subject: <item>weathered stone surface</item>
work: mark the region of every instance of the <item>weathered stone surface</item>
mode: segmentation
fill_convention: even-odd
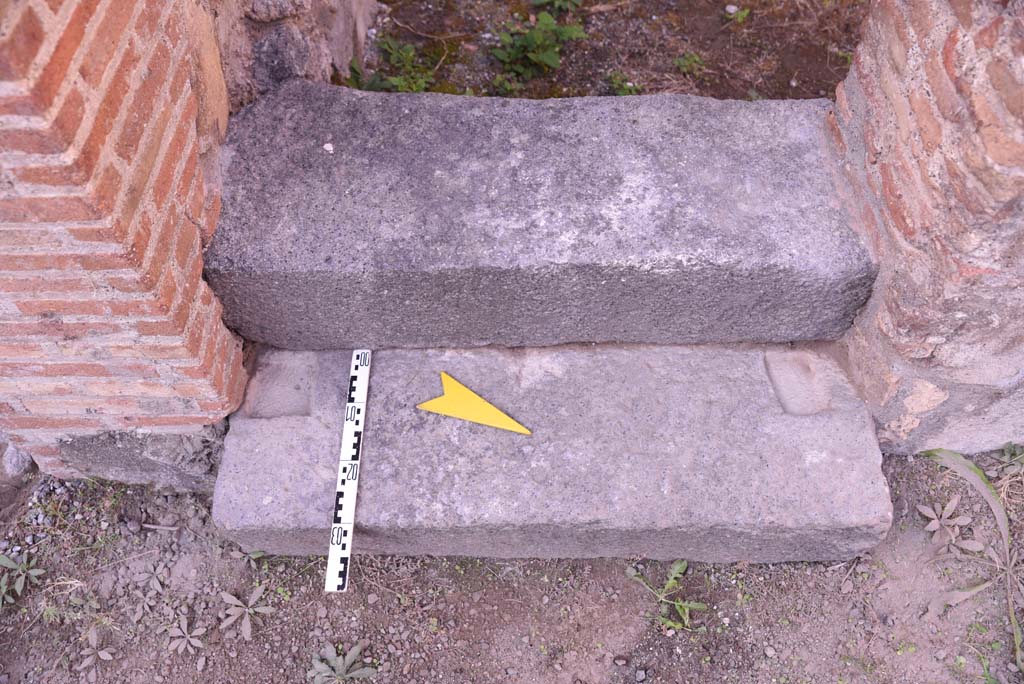
[[[5,443],[0,440],[0,480],[16,480],[21,478],[30,473],[34,468],[34,462],[29,454],[12,443]]]
[[[271,22],[303,14],[310,11],[311,5],[311,0],[252,0],[248,13],[249,18],[262,22]]]
[[[217,424],[204,426],[196,432],[174,434],[131,432],[109,432],[97,435],[73,437],[61,443],[59,461],[69,464],[82,476],[96,477],[121,482],[150,485],[171,490],[207,493],[212,491],[223,442],[225,424],[223,420]],[[43,461],[39,463],[44,471],[50,471],[49,464]],[[57,475],[64,476],[69,475],[58,468]]]
[[[891,523],[891,506],[871,419],[832,361],[809,351],[713,347],[606,346],[525,350],[385,351],[374,354],[356,519],[356,552],[524,557],[640,556],[718,561],[775,561],[849,558],[881,541]],[[284,554],[325,554],[331,515],[350,353],[266,351],[260,356],[244,406],[231,420],[214,495],[213,517],[224,534],[249,548]],[[524,436],[415,410],[414,405],[438,395],[443,369],[534,431]]]
[[[537,346],[573,342],[683,343],[822,339],[839,337],[867,296],[875,273],[869,257],[835,205],[824,157],[824,101],[739,102],[671,95],[538,101],[371,93],[297,81],[260,100],[233,120],[225,153],[223,214],[206,259],[206,276],[225,306],[226,320],[244,336],[283,348]]]
[[[368,30],[372,25],[379,6],[375,0],[212,0],[217,35],[231,110],[236,111],[283,78],[299,74],[301,78],[328,82],[336,71],[347,75],[351,59],[361,62]],[[280,30],[282,25],[293,27],[300,35],[290,30]]]

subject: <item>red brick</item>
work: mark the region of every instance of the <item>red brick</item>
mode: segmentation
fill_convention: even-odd
[[[910,95],[910,105],[913,111],[917,129],[925,149],[929,153],[933,152],[938,147],[942,140],[942,129],[933,112],[932,106],[926,97],[919,91],[912,91]]]
[[[195,107],[194,101],[186,105],[173,136],[164,149],[164,158],[154,184],[154,203],[159,210],[163,208],[172,189],[176,171],[184,155],[187,144],[195,127]]]
[[[81,227],[72,227],[67,229],[68,233],[77,241],[88,243],[108,243],[119,242],[124,239],[124,225],[119,222],[107,222],[101,225]]]
[[[845,82],[840,82],[837,86],[835,91],[837,110],[842,121],[843,125],[847,125],[851,120],[852,114],[847,96]]]
[[[22,183],[30,184],[61,186],[82,185],[88,181],[88,173],[77,163],[73,162],[67,164],[19,167],[12,169],[13,174]]]
[[[123,0],[110,3],[94,36],[88,52],[82,62],[79,72],[87,83],[94,88],[98,86],[108,65],[113,57],[124,34],[126,26],[138,3]]]
[[[909,223],[903,201],[901,192],[897,189],[894,169],[890,163],[882,163],[879,168],[882,181],[882,194],[891,218],[899,231],[908,239],[915,237],[916,231]]]
[[[65,340],[74,339],[88,335],[99,335],[123,332],[123,327],[113,323],[67,323],[58,319],[37,321],[0,322],[0,338],[40,337],[55,338]]]
[[[127,96],[130,79],[139,64],[140,57],[134,46],[129,45],[118,64],[116,70],[98,107],[88,135],[82,147],[78,162],[88,173],[92,172],[98,162],[108,137],[121,111],[122,106]]]
[[[925,71],[927,78],[927,84],[939,110],[945,119],[953,123],[958,123],[962,120],[964,111],[964,103],[956,92],[945,71],[942,66],[940,53],[936,52],[930,55],[925,62]]]
[[[0,273],[14,273],[27,271],[48,270],[62,270],[72,268],[75,264],[74,257],[67,255],[54,253],[38,255],[34,254],[4,253],[0,255]]]
[[[975,44],[983,48],[990,50],[994,48],[999,37],[999,32],[1004,21],[1003,17],[999,16],[975,34]]]
[[[155,284],[170,259],[173,247],[179,228],[179,223],[183,220],[178,214],[175,208],[171,206],[161,219],[159,225],[158,232],[151,241],[147,251],[143,254],[142,269],[142,276],[145,281]]]
[[[92,283],[88,278],[79,276],[42,277],[30,275],[22,277],[0,277],[0,292],[7,293],[31,293],[90,292],[94,289]]]
[[[113,210],[118,198],[121,187],[121,175],[114,166],[108,166],[101,174],[94,190],[94,205],[98,213],[102,215],[109,215]]]
[[[193,185],[191,194],[188,198],[188,216],[191,222],[199,229],[203,227],[201,221],[203,214],[203,209],[206,198],[205,195],[205,186],[203,182],[202,174],[200,169]]]
[[[122,216],[133,216],[142,202],[151,177],[155,172],[155,160],[163,147],[165,131],[173,108],[168,105],[160,109],[156,119],[147,128],[148,134],[141,154],[134,159],[134,168],[123,199]]]
[[[31,6],[25,6],[22,14],[5,41],[0,44],[0,80],[15,81],[24,78],[33,60],[37,54],[45,38],[45,34],[42,22]]]
[[[115,415],[124,411],[137,411],[141,408],[138,400],[129,398],[64,396],[55,398],[43,397],[25,397],[22,401],[28,410],[34,414],[65,415]]]
[[[910,21],[911,26],[917,38],[917,43],[922,51],[926,51],[928,47],[928,38],[935,26],[934,4],[929,0],[910,0],[908,4]]]
[[[973,26],[972,14],[972,10],[975,0],[949,0],[950,5],[963,28],[968,30]]]
[[[0,199],[0,222],[5,221],[16,223],[43,223],[88,221],[101,218],[96,212],[90,200],[82,197],[53,195],[48,197],[28,197],[8,199]]]
[[[879,0],[879,29],[886,48],[886,53],[890,62],[898,74],[902,75],[906,72],[908,48],[911,43],[910,37],[907,31],[906,21],[896,0]]]
[[[947,158],[944,160],[947,173],[947,178],[950,186],[957,201],[967,209],[970,213],[980,213],[984,211],[986,203],[983,198],[980,198],[978,193],[972,190],[968,187],[966,178],[961,172],[955,163],[951,159]]]
[[[910,105],[898,77],[888,65],[882,64],[878,69],[879,82],[887,103],[887,108],[893,112],[897,125],[898,138],[901,144],[905,145],[909,144],[913,132]]]
[[[86,315],[101,316],[107,314],[107,309],[101,302],[80,300],[30,300],[26,301],[16,301],[15,305],[22,314],[29,315],[55,315],[59,316],[72,315]]]
[[[54,251],[63,249],[64,243],[64,231],[60,229],[1,229],[0,234],[0,249],[6,252],[10,248],[22,248],[36,251],[47,248]]]
[[[161,17],[162,11],[165,7],[165,3],[155,0],[142,0],[143,4],[143,8],[135,24],[135,29],[141,39],[148,40],[154,36]]]
[[[177,46],[181,39],[184,20],[181,10],[181,5],[175,4],[166,19],[164,32],[172,46]]]
[[[965,89],[957,71],[957,52],[956,50],[959,39],[959,34],[956,28],[949,35],[943,45],[942,52],[942,64],[947,76],[959,93],[966,96]]]
[[[181,396],[178,388],[156,382],[127,379],[99,381],[91,381],[83,384],[83,390],[89,394],[99,396],[129,396],[162,398]]]
[[[840,157],[845,157],[847,153],[847,147],[841,130],[838,124],[834,111],[831,110],[826,113],[826,127],[835,146],[837,152]]]
[[[72,143],[84,117],[85,109],[84,99],[78,88],[73,88],[67,95],[53,124],[53,128],[62,143],[62,149],[67,148]]]
[[[43,110],[49,108],[66,76],[71,63],[81,44],[86,28],[99,4],[99,0],[78,0],[70,18],[51,55],[33,88],[33,97]]]
[[[55,154],[63,151],[64,147],[60,139],[54,135],[52,129],[2,129],[0,133],[0,149],[9,152],[20,152],[28,154]]]
[[[104,365],[92,363],[21,363],[17,364],[5,363],[0,365],[0,377],[30,377],[34,376],[47,377],[82,376],[93,377],[105,377],[110,375],[109,369]]]
[[[198,169],[198,142],[193,142],[186,157],[185,164],[180,175],[178,184],[175,190],[175,196],[179,201],[184,200],[189,197],[189,193],[196,178]],[[192,218],[198,219],[201,209],[201,204],[199,210],[187,212]],[[200,176],[200,186],[202,181]]]
[[[41,344],[19,344],[17,345],[0,345],[0,358],[4,359],[23,358],[37,358],[46,356],[48,354]]]
[[[1004,107],[1016,118],[1024,122],[1024,86],[1018,82],[1006,63],[1000,59],[994,57],[986,67],[986,72]]]
[[[208,413],[199,415],[161,416],[124,416],[117,419],[126,428],[180,426],[184,427],[209,424],[219,419],[220,415],[212,416]]]
[[[15,430],[45,428],[59,429],[76,428],[85,428],[100,429],[105,425],[100,418],[89,418],[77,416],[8,416],[0,419],[0,427],[10,430]]]
[[[157,104],[159,94],[167,79],[169,64],[169,54],[167,48],[160,42],[156,47],[147,65],[140,86],[132,96],[132,101],[121,132],[115,147],[117,154],[123,159],[128,160],[132,159],[139,142],[151,119],[153,109]]]
[[[218,192],[208,196],[208,200],[204,215],[203,242],[204,248],[211,241],[216,230],[222,207],[221,195]]]
[[[176,58],[176,66],[173,80],[171,86],[171,93],[176,97],[180,94],[184,94],[187,98],[193,99],[190,89],[186,92],[186,90],[189,86],[192,69],[192,64],[190,59],[180,53]],[[197,112],[193,112],[190,118],[195,119]]]

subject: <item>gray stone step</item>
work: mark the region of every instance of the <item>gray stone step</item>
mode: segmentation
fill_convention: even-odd
[[[222,217],[206,258],[206,277],[224,304],[226,320],[245,337],[283,348],[538,346],[577,342],[654,343],[777,342],[838,338],[868,295],[876,270],[835,201],[825,157],[824,100],[740,102],[676,95],[531,101],[424,94],[380,94],[297,80],[232,118],[225,158]]]
[[[685,558],[717,562],[845,559],[870,548],[884,537],[891,522],[891,506],[872,421],[834,363],[820,354],[783,348],[663,347],[602,345],[523,350],[384,351],[374,354],[362,454],[354,549],[358,552],[515,557],[617,557]],[[214,494],[213,518],[224,534],[246,547],[279,554],[326,554],[350,357],[348,352],[265,352],[259,357],[242,410],[232,418]],[[439,372],[446,371],[533,431],[525,436],[416,410],[413,406],[440,394]]]

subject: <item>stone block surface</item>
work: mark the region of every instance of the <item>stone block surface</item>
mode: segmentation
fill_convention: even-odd
[[[113,481],[149,485],[168,490],[209,494],[213,488],[227,423],[221,421],[190,432],[171,433],[115,432],[77,436],[66,439],[59,444],[60,452],[57,461],[65,463],[83,476],[97,477]],[[59,476],[74,475],[57,470]],[[44,463],[43,470],[52,470]]]
[[[511,557],[617,557],[684,558],[716,562],[844,559],[871,548],[884,537],[891,523],[891,503],[871,420],[832,360],[812,352],[773,348],[606,346],[521,350],[389,350],[374,354],[362,455],[354,547],[356,552]],[[350,357],[348,352],[299,353],[275,350],[262,352],[243,408],[231,420],[214,495],[213,518],[224,534],[246,547],[279,554],[326,554]],[[416,410],[415,405],[440,394],[440,371],[446,371],[533,431],[527,437]]]
[[[294,80],[234,117],[225,150],[223,216],[206,257],[206,277],[224,304],[226,321],[247,338],[283,348],[539,346],[579,342],[653,343],[772,342],[838,338],[868,296],[876,269],[835,201],[825,159],[824,100],[741,102],[677,95],[536,101],[423,94],[379,94]]]

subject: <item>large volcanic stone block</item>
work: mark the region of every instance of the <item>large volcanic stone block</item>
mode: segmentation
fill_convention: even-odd
[[[828,339],[839,337],[868,296],[876,269],[835,200],[825,156],[825,100],[740,102],[676,95],[535,101],[422,94],[379,94],[296,80],[232,118],[225,157],[222,217],[206,258],[206,277],[224,304],[226,321],[245,337],[284,348],[538,346],[572,342],[686,343]]]
[[[515,557],[642,556],[728,562],[846,559],[881,542],[891,524],[892,508],[871,418],[831,359],[807,351],[711,347],[618,347],[609,345],[531,350],[385,351],[374,354],[363,443],[354,547],[357,552]],[[271,352],[259,357],[243,409],[232,418],[214,495],[213,518],[225,534],[247,548],[282,554],[326,554],[350,361],[348,352]],[[533,431],[528,437],[416,410],[414,405],[440,394],[439,371],[446,371]]]

